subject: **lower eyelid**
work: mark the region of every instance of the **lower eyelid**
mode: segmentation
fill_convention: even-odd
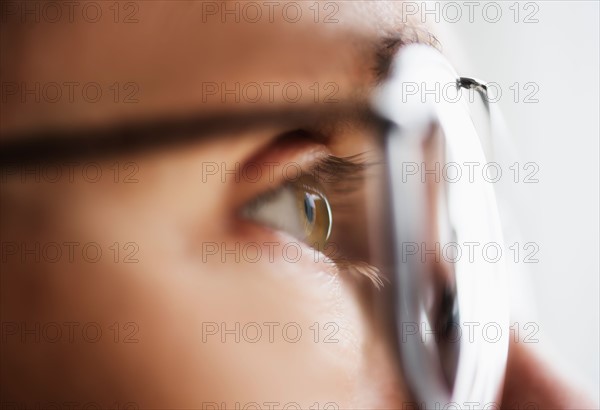
[[[366,306],[371,303],[370,299],[372,294],[369,289],[377,290],[383,288],[387,282],[384,275],[380,272],[378,268],[364,261],[350,259],[343,256],[340,247],[336,247],[335,242],[328,245],[322,252],[283,232],[249,220],[243,220],[238,223],[238,232],[237,236],[243,238],[242,248],[248,244],[261,247],[265,244],[274,247],[274,260],[270,260],[269,249],[262,249],[260,263],[267,263],[271,265],[279,261],[290,263],[301,277],[312,271],[324,273],[328,278],[326,282],[333,281],[342,281],[348,289],[352,289],[356,294],[361,306]],[[302,249],[302,262],[296,260],[295,249]],[[284,254],[283,249],[287,247],[289,253]],[[301,266],[305,266],[305,269],[297,269]]]

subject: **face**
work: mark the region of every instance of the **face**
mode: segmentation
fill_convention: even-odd
[[[43,159],[44,164],[5,167],[0,198],[2,235],[2,386],[6,401],[26,406],[73,403],[122,408],[399,408],[411,398],[395,363],[384,320],[375,307],[385,290],[385,253],[376,233],[386,230],[384,199],[381,132],[366,107],[371,91],[381,79],[395,50],[408,42],[431,42],[425,31],[401,20],[399,2],[357,3],[253,3],[188,2],[98,3],[103,17],[91,22],[96,10],[78,9],[59,2],[64,18],[53,23],[44,8],[23,9],[27,3],[12,3],[2,27],[2,143],[9,145],[42,133],[38,142],[59,149],[31,148],[24,154]]]
[[[21,179],[23,168],[5,172],[2,194],[3,255],[2,306],[6,337],[3,352],[2,380],[10,401],[19,403],[80,402],[135,404],[141,408],[230,408],[277,402],[282,406],[343,408],[395,406],[405,390],[389,357],[389,348],[371,308],[380,281],[367,240],[382,212],[365,200],[381,195],[379,186],[364,181],[381,179],[381,149],[377,127],[366,111],[366,101],[394,45],[380,34],[389,33],[399,45],[405,29],[379,23],[395,6],[382,4],[367,11],[357,4],[301,5],[302,19],[291,22],[297,3],[276,7],[273,17],[252,22],[221,17],[221,5],[198,2],[147,2],[135,7],[136,24],[115,24],[111,17],[94,24],[85,21],[23,24],[9,17],[11,40],[3,44],[3,73],[16,84],[40,84],[73,82],[74,102],[65,96],[50,103],[42,92],[40,102],[22,100],[22,93],[4,89],[2,133],[7,140],[39,130],[58,130],[74,137],[73,145],[95,143],[109,147],[57,159],[51,167],[63,177],[39,178]],[[166,143],[153,144],[154,120],[168,121],[192,114],[200,124],[182,138],[178,129],[166,133]],[[121,124],[148,123],[150,132],[136,134],[136,149],[116,137]],[[106,96],[95,103],[84,102],[83,84],[98,83]],[[23,334],[23,324],[39,330],[41,341]],[[98,137],[82,131],[100,127],[116,130]],[[29,246],[39,255],[21,254]]]

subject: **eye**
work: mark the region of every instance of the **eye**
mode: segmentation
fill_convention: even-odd
[[[323,189],[315,178],[306,174],[293,182],[288,183],[273,192],[266,194],[254,201],[242,211],[243,216],[279,230],[284,231],[318,250],[323,250],[331,233],[332,225],[332,214],[330,205]]]

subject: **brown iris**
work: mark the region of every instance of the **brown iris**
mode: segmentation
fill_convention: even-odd
[[[297,204],[303,225],[306,242],[318,250],[323,250],[331,233],[332,223],[332,214],[330,205],[320,185],[313,176],[304,175],[293,183]]]

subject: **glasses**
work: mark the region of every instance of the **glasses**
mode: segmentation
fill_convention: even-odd
[[[401,49],[395,59],[391,75],[376,91],[373,102],[376,111],[386,123],[385,140],[387,154],[391,233],[388,237],[393,264],[389,324],[396,330],[392,336],[398,352],[399,367],[416,400],[427,408],[444,408],[452,402],[461,406],[476,403],[480,406],[492,405],[498,398],[505,371],[508,346],[508,309],[506,273],[502,262],[494,257],[467,257],[464,244],[496,247],[503,243],[499,217],[493,186],[483,178],[470,178],[461,174],[466,164],[472,167],[486,165],[483,146],[489,146],[497,109],[489,103],[486,85],[478,81],[459,76],[441,54],[431,47],[411,45]],[[488,117],[478,122],[472,113],[474,103],[483,107]]]

